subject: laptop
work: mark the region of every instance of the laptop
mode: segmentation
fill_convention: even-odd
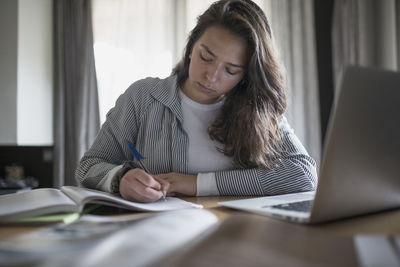
[[[330,119],[316,191],[256,198],[251,199],[219,202],[221,206],[262,214],[301,223],[318,223],[387,210],[400,207],[400,73],[370,68],[350,66],[346,70],[341,85],[339,97],[334,105]]]

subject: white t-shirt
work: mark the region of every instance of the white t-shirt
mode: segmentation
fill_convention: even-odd
[[[222,170],[229,170],[233,168],[233,163],[231,158],[218,151],[217,148],[222,146],[219,142],[211,140],[208,134],[207,129],[215,119],[223,104],[222,100],[214,104],[201,104],[192,100],[181,91],[179,93],[181,98],[183,118],[183,127],[187,133],[189,138],[188,157],[188,169],[194,174],[198,174],[197,179],[197,196],[212,195],[219,195],[216,184],[214,172]]]

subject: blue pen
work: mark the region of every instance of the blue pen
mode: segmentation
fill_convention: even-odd
[[[132,144],[128,144],[128,146],[131,152],[136,160],[139,164],[142,169],[148,173],[150,173],[149,172],[142,161],[142,159],[145,159],[136,149]],[[162,191],[164,201],[166,200],[164,191]]]

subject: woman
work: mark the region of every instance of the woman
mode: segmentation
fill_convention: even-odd
[[[213,195],[270,195],[315,190],[317,178],[315,163],[294,134],[283,115],[286,105],[283,74],[274,50],[272,33],[264,12],[253,1],[221,0],[213,4],[199,18],[196,26],[190,34],[183,58],[173,71],[172,75],[165,79],[149,78],[133,83],[117,101],[116,106],[109,111],[107,118],[91,148],[83,156],[76,172],[77,181],[84,186],[121,194],[123,198],[134,201],[149,202],[158,200],[165,194],[169,196],[178,195],[198,196]],[[148,172],[140,168],[129,150],[128,144],[133,144],[143,155]]]

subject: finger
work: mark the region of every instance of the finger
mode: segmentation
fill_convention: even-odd
[[[137,177],[137,180],[141,182],[144,185],[148,187],[153,188],[157,190],[159,190],[161,189],[161,185],[160,182],[150,175],[145,172],[143,172],[143,174]]]
[[[152,188],[148,187],[145,189],[146,193],[145,197],[148,199],[151,199],[151,201],[156,201],[163,197],[164,195],[162,191],[156,190]]]
[[[162,191],[163,195],[163,196],[167,196],[166,195],[170,186],[170,183],[167,181],[163,179],[156,176],[153,178],[155,179],[159,182],[161,186],[160,191]]]
[[[141,182],[136,180],[132,184],[132,189],[138,200],[142,202],[152,202],[157,200],[162,197],[162,192],[153,188],[143,185]]]
[[[166,197],[168,193],[171,183],[171,181],[169,179],[169,175],[167,174],[158,174],[153,176],[161,185],[161,190],[163,194],[163,197]]]
[[[137,172],[132,172],[127,177],[123,177],[123,179],[121,179],[120,192],[124,199],[130,200],[131,201],[148,202],[152,202],[158,200],[162,195],[162,193],[156,193],[153,191],[146,188],[151,188],[147,186],[142,183],[142,182],[138,180],[138,177]]]
[[[158,175],[153,175],[153,177],[159,180],[163,180],[163,181],[168,179],[170,177],[166,174],[156,174]]]

